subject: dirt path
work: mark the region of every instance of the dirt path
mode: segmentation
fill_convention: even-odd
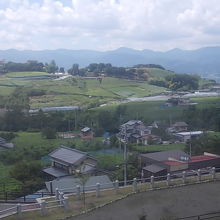
[[[173,216],[178,217],[182,217],[206,213],[209,212],[220,211],[220,182],[216,182],[212,183],[200,184],[188,186],[162,190],[153,191],[137,194],[104,207],[90,213],[86,215],[68,219],[75,220],[139,220],[141,215],[145,214],[147,215],[146,220],[159,220],[163,217]]]

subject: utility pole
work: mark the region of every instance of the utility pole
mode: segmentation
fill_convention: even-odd
[[[124,149],[124,186],[128,185],[127,184],[127,128],[125,124],[125,134]]]
[[[121,128],[122,130],[121,123],[121,115],[120,113],[119,120],[120,131],[119,136],[119,147],[121,153]]]
[[[77,128],[77,124],[76,117],[77,119],[76,114],[76,110],[77,112],[76,108],[74,112],[75,120],[74,119],[75,127],[74,125],[75,128],[75,132]]]
[[[190,132],[190,141],[189,146],[190,150],[189,148],[190,152],[190,158],[192,155],[192,144],[191,133],[191,129]]]

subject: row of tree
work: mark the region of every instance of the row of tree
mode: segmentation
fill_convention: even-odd
[[[168,76],[167,76],[163,79],[153,79],[149,80],[149,82],[150,84],[162,87],[168,88],[174,91],[181,90],[187,91],[192,90],[197,90],[199,87],[199,83],[200,77],[196,75],[182,74],[173,74]]]
[[[2,62],[0,64],[0,74],[3,74],[9,72],[14,72],[33,71],[42,72],[53,73],[60,72],[64,73],[65,72],[64,67],[61,67],[59,68],[54,60],[51,61],[51,62],[43,64],[44,63],[33,60],[30,60],[25,63],[7,62],[6,63]]]

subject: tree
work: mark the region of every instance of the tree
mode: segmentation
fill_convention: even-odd
[[[78,177],[78,183],[80,186],[81,188],[82,186],[82,199],[84,207],[85,210],[86,208],[86,197],[85,188],[86,184],[90,177],[90,175],[86,174],[79,174]]]
[[[165,78],[168,83],[169,88],[172,90],[194,90],[198,89],[199,83],[199,77],[197,76],[186,74],[173,74],[175,75],[170,75]]]
[[[79,64],[73,64],[72,66],[68,71],[69,74],[74,75],[78,75],[79,73]]]
[[[47,127],[48,128],[44,128],[42,131],[42,135],[48,139],[55,139],[56,137],[56,129],[55,128]]]
[[[43,167],[40,161],[35,161],[29,162],[25,161],[21,161],[13,165],[10,171],[10,176],[23,183],[23,190],[28,193],[33,192],[40,189],[43,185],[42,173],[42,169]]]
[[[207,152],[215,154],[220,154],[220,150],[219,146],[220,142],[220,134],[218,133],[209,133],[204,135],[198,139],[194,139],[187,143],[186,150],[188,153],[190,149],[190,144],[191,146],[192,154],[195,155],[204,154],[202,153]]]
[[[47,63],[45,64],[45,68],[46,72],[50,73],[54,73],[58,71],[59,68],[58,67],[56,64],[55,60],[52,60],[49,64]]]
[[[60,73],[65,73],[65,71],[64,67],[60,67],[59,70]]]

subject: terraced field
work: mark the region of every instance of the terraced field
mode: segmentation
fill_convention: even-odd
[[[48,106],[54,106],[75,105],[86,106],[94,104],[97,105],[105,103],[111,101],[123,99],[129,97],[142,97],[157,94],[161,92],[165,91],[165,88],[150,85],[146,82],[139,82],[116,78],[108,77],[103,78],[101,84],[96,78],[92,79],[88,79],[76,77],[70,77],[63,79],[37,79],[34,77],[50,76],[46,73],[36,72],[17,72],[15,73],[9,73],[5,75],[0,76],[0,95],[5,96],[10,95],[16,88],[22,86],[24,91],[28,93],[34,89],[44,91],[44,95],[38,96],[30,96],[30,102],[31,108],[36,108]]]

